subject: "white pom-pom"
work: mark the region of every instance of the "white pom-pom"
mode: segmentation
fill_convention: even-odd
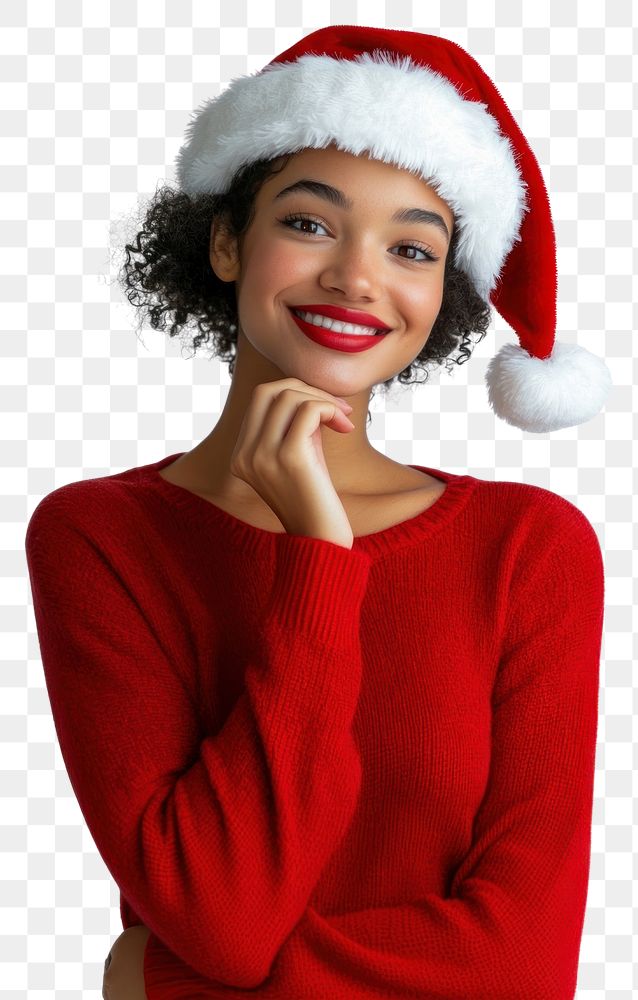
[[[599,413],[606,400],[612,386],[611,373],[603,360],[582,347],[555,341],[552,354],[544,360],[532,356],[519,344],[505,344],[489,362],[485,377],[490,405],[497,416],[512,425],[526,431],[542,433],[577,425],[590,419]]]

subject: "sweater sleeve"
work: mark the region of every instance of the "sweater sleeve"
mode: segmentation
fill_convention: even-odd
[[[302,916],[322,871],[349,826],[360,790],[362,765],[350,730],[361,682],[360,613],[371,561],[368,555],[316,538],[278,535],[275,575],[266,613],[255,633],[243,689],[220,731],[201,739],[193,696],[184,680],[195,667],[178,661],[150,625],[140,594],[144,552],[136,551],[134,525],[111,531],[116,540],[109,544],[109,508],[100,510],[101,530],[95,533],[75,491],[62,487],[41,500],[28,525],[25,544],[41,657],[57,736],[73,790],[98,851],[127,900],[156,937],[198,974],[223,985],[251,988],[263,981],[282,945]]]
[[[337,996],[367,1000],[378,997],[424,997],[442,1000],[567,1000],[574,997],[588,885],[597,721],[599,662],[602,634],[604,581],[601,551],[594,528],[572,504],[572,511],[561,514],[551,544],[518,562],[509,600],[509,621],[492,695],[492,754],[487,788],[474,820],[472,844],[451,878],[447,895],[432,894],[397,905],[324,916],[311,907],[279,957],[278,971],[293,996]]]

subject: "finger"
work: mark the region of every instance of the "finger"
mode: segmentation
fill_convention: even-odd
[[[263,383],[255,387],[252,394],[251,402],[242,423],[231,461],[231,470],[238,474],[247,472],[246,466],[252,464],[256,451],[263,455],[267,452],[271,458],[280,446],[293,420],[296,409],[304,402],[317,402],[323,405],[323,422],[351,429],[351,423],[346,417],[342,409],[328,393],[324,394],[327,398],[324,403],[316,394],[289,386],[281,389],[281,381],[270,383]]]
[[[276,462],[278,456],[287,459],[296,452],[300,453],[304,442],[308,440],[321,424],[331,425],[335,429],[351,429],[352,424],[342,411],[336,404],[315,399],[302,399],[293,402],[292,411],[288,401],[282,401],[280,396],[273,403],[264,422],[260,438],[259,452],[261,458],[270,464]]]
[[[306,398],[323,400],[338,405],[343,412],[344,408],[352,409],[351,405],[345,400],[326,391],[304,383],[297,379],[286,379],[258,385],[253,391],[252,398],[256,410],[260,410],[262,417],[273,399],[283,396],[292,400],[296,393]]]
[[[287,388],[297,389],[302,392],[325,399],[330,402],[336,402],[352,409],[352,406],[344,399],[317,387],[304,382],[294,377],[290,377],[273,383],[266,383],[272,385],[278,385]]]

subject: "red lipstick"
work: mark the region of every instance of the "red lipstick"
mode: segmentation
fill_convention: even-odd
[[[301,311],[324,315],[332,319],[339,321],[373,327],[383,330],[390,330],[391,328],[373,315],[363,312],[345,308],[329,304],[314,304],[312,305],[299,305],[293,308]]]
[[[368,350],[383,340],[385,334],[369,335],[354,335],[335,332],[326,328],[310,324],[297,315],[290,309],[291,316],[299,328],[309,339],[322,346],[335,350],[352,353]]]

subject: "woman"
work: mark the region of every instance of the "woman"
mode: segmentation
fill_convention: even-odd
[[[26,543],[43,664],[61,748],[87,824],[121,891],[123,931],[110,952],[102,993],[110,999],[196,997],[573,997],[587,892],[604,583],[601,553],[593,527],[576,507],[547,490],[519,483],[490,482],[390,460],[369,445],[364,419],[374,386],[405,380],[419,361],[441,362],[471,332],[486,333],[490,295],[525,343],[494,360],[490,372],[491,405],[515,426],[548,430],[592,417],[608,390],[608,371],[592,354],[554,343],[550,302],[533,302],[525,287],[550,288],[556,269],[538,250],[552,229],[547,200],[534,157],[490,81],[462,48],[430,35],[336,25],[306,37],[257,77],[239,80],[197,117],[177,163],[182,195],[158,200],[132,249],[144,259],[126,270],[127,285],[160,294],[153,320],[174,309],[173,334],[193,312],[232,355],[232,386],[219,423],[194,450],[98,480],[69,484],[46,496],[30,519]],[[522,171],[487,110],[488,104],[517,146]],[[524,211],[535,221],[521,238]]]

